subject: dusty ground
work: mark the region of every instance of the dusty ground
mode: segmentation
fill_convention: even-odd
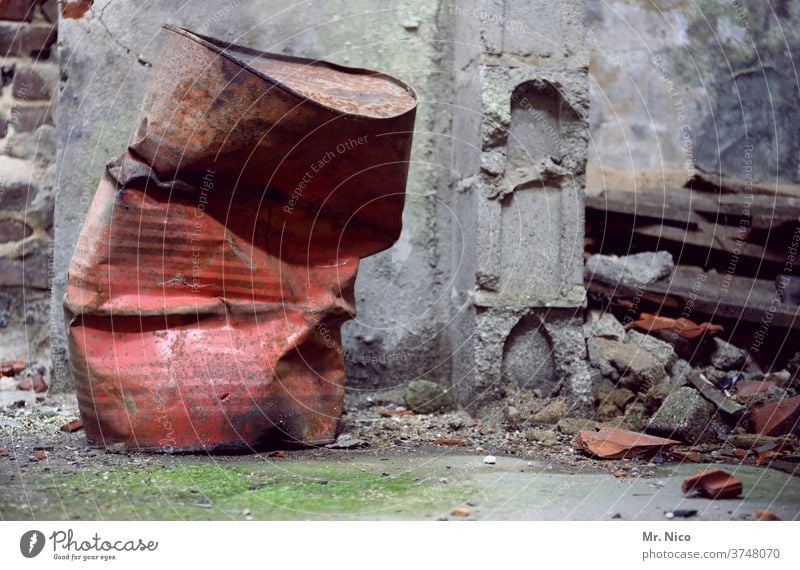
[[[687,502],[699,501],[697,518],[752,518],[755,508],[769,508],[786,520],[800,517],[800,466],[793,457],[774,458],[756,467],[754,457],[739,461],[732,446],[699,448],[702,464],[724,464],[751,483],[742,499],[723,502],[684,498],[680,491],[680,479],[701,466],[658,456],[650,460],[597,461],[573,449],[576,430],[592,422],[549,417],[546,408],[536,416],[540,422],[519,421],[504,408],[478,422],[462,411],[417,416],[398,413],[397,395],[351,399],[341,428],[352,437],[350,448],[289,450],[283,458],[266,453],[250,455],[148,455],[125,451],[113,453],[87,447],[82,430],[67,434],[58,428],[78,416],[75,398],[65,395],[38,397],[33,392],[1,391],[0,400],[0,488],[0,515],[3,519],[158,518],[446,518],[459,504],[475,518],[657,518]],[[499,457],[496,466],[483,463],[487,454]]]

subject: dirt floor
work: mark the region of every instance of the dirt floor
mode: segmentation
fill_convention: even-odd
[[[786,521],[800,518],[800,465],[794,457],[738,459],[733,446],[696,447],[695,463],[658,456],[644,460],[596,460],[573,448],[578,429],[595,426],[592,421],[547,417],[548,405],[539,404],[538,424],[515,425],[514,411],[504,408],[478,422],[462,411],[421,415],[403,413],[396,393],[377,397],[350,398],[338,447],[233,455],[148,455],[122,449],[103,450],[87,447],[82,430],[67,434],[59,427],[78,417],[76,398],[67,395],[41,396],[28,392],[4,390],[0,394],[0,519],[321,519],[340,518],[393,519],[485,518],[496,519],[662,519],[677,509],[698,511],[692,518],[753,519],[757,508],[767,508]],[[721,502],[684,496],[679,489],[683,477],[713,463],[737,475],[746,486],[741,498]]]

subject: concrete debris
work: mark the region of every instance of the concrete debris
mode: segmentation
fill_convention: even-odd
[[[450,405],[450,399],[447,393],[438,383],[426,380],[414,380],[408,384],[405,395],[405,401],[408,408],[419,414],[427,414],[436,412],[446,408]]]
[[[654,283],[671,275],[675,267],[672,254],[666,251],[646,252],[625,256],[595,254],[590,257],[585,266],[585,274],[588,280],[597,279],[610,284],[621,283],[640,286]]]
[[[556,432],[548,429],[534,428],[525,432],[525,438],[530,441],[535,442],[539,445],[546,447],[552,447],[559,444],[558,436]]]
[[[327,448],[334,449],[355,449],[368,446],[369,444],[365,441],[355,438],[350,434],[345,433],[338,436],[336,442],[326,445]]]
[[[556,425],[557,430],[566,435],[573,436],[582,430],[587,430],[594,431],[600,426],[596,421],[590,419],[576,418],[562,418]]]
[[[627,334],[625,341],[635,345],[648,352],[656,358],[666,369],[670,369],[678,360],[678,356],[675,352],[673,346],[650,335],[641,333],[635,330],[630,330]]]
[[[711,365],[720,370],[729,371],[743,368],[749,358],[747,352],[717,337],[711,339],[706,357]]]
[[[703,373],[695,370],[688,377],[691,384],[708,400],[718,407],[722,411],[730,415],[735,416],[740,414],[744,411],[745,407],[737,403],[733,398],[729,397],[723,392],[718,389]]]
[[[713,412],[713,406],[708,402],[694,389],[690,387],[680,387],[671,392],[648,424],[646,431],[661,436],[679,439],[689,444],[693,444],[709,438],[713,434],[708,430]]]
[[[634,400],[636,396],[633,392],[625,388],[620,388],[612,390],[602,396],[597,408],[597,415],[602,418],[611,418],[623,414],[628,404]]]
[[[551,424],[556,424],[567,415],[569,409],[566,399],[562,398],[553,398],[542,407],[534,413],[531,419],[534,423]]]
[[[669,370],[669,379],[672,384],[676,386],[681,386],[686,385],[689,381],[688,376],[693,370],[689,362],[683,359],[678,358]]]
[[[584,334],[585,338],[597,337],[620,341],[626,340],[626,332],[624,327],[616,318],[612,313],[595,310],[587,311],[587,319],[584,325]]]
[[[644,395],[643,400],[647,412],[654,413],[659,409],[666,398],[675,391],[678,387],[669,382],[662,382],[651,387]]]
[[[761,448],[766,445],[768,445],[780,451],[791,451],[796,447],[794,438],[790,436],[784,436],[774,437],[757,434],[735,434],[727,437],[726,442],[734,447],[750,451]]]
[[[636,393],[647,390],[651,386],[662,381],[667,378],[666,370],[660,361],[647,351],[641,349],[638,345],[600,338],[591,338],[588,343],[589,354],[590,360],[603,375]]]
[[[648,435],[617,428],[602,427],[597,431],[583,430],[578,433],[576,444],[578,448],[591,455],[603,459],[619,459],[643,456],[652,456],[665,449],[681,443],[677,441]]]
[[[695,475],[687,477],[683,482],[682,490],[685,494],[693,491],[704,497],[711,499],[722,499],[738,497],[742,493],[743,487],[740,481],[734,476],[720,469],[700,470]]]

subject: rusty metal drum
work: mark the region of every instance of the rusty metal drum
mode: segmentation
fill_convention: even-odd
[[[161,56],[154,66],[137,133],[121,157],[109,165],[97,189],[71,262],[64,303],[71,362],[87,438],[94,445],[122,444],[144,451],[214,451],[322,444],[333,441],[343,405],[345,377],[339,326],[355,315],[354,283],[360,259],[390,247],[399,237],[417,97],[409,86],[387,74],[254,50],[167,26]]]

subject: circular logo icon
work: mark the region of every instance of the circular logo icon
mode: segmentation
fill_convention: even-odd
[[[45,545],[45,535],[41,532],[37,530],[30,530],[23,534],[20,540],[20,550],[23,556],[27,558],[33,558],[40,554]]]

